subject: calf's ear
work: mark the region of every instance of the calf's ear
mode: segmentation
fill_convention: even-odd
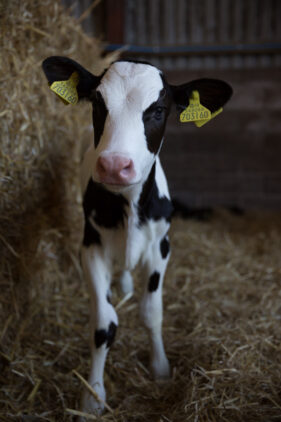
[[[74,72],[78,72],[79,80],[77,87],[78,99],[86,99],[90,100],[92,92],[95,88],[99,85],[101,77],[95,76],[78,63],[75,61],[69,58],[61,56],[51,56],[43,61],[42,66],[44,72],[50,85],[56,81],[64,81],[69,79]]]
[[[189,104],[189,99],[193,91],[198,91],[200,98],[200,103],[208,109],[213,113],[223,106],[230,98],[232,94],[232,89],[230,85],[223,81],[215,79],[209,79],[198,79],[179,86],[171,86],[173,98],[178,110],[183,111]]]

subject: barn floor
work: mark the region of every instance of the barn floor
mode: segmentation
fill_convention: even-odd
[[[125,422],[181,422],[185,421],[272,422],[281,421],[281,320],[281,215],[257,215],[235,216],[220,210],[208,222],[174,219],[171,232],[172,254],[165,282],[164,297],[164,336],[167,353],[173,369],[171,381],[159,383],[152,381],[147,370],[148,362],[147,336],[138,323],[138,297],[140,289],[137,282],[135,295],[121,305],[117,287],[113,287],[113,303],[119,306],[119,328],[116,340],[108,357],[105,379],[110,409],[98,420]],[[13,295],[14,312],[6,316],[1,327],[0,335],[3,340],[0,352],[0,421],[75,421],[83,384],[76,374],[86,377],[89,365],[88,330],[88,297],[76,257],[71,255],[63,273],[55,264],[56,259],[46,241],[40,246],[46,257],[46,279],[40,279],[37,286],[26,286],[28,299],[22,295]]]

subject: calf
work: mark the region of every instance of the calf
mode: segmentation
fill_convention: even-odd
[[[78,99],[86,99],[92,103],[93,111],[94,141],[86,152],[82,166],[82,183],[85,224],[82,251],[82,264],[85,277],[88,283],[90,295],[91,329],[91,365],[89,382],[102,401],[85,392],[83,400],[83,411],[101,413],[106,396],[103,379],[104,367],[108,351],[114,340],[118,323],[118,317],[110,301],[110,286],[114,263],[122,269],[121,284],[124,294],[134,290],[130,272],[139,262],[142,269],[143,292],[140,307],[141,318],[149,334],[151,351],[150,360],[151,369],[154,377],[167,378],[170,372],[168,360],[165,353],[161,332],[162,318],[162,290],[163,280],[170,253],[168,233],[172,209],[167,183],[158,155],[161,147],[167,118],[173,103],[181,112],[188,106],[190,96],[195,89],[200,94],[201,103],[212,112],[218,110],[230,98],[232,91],[229,85],[222,81],[211,79],[199,79],[180,86],[172,86],[167,83],[161,71],[147,63],[124,61],[116,61],[100,76],[94,76],[75,61],[64,57],[50,57],[43,62],[43,68],[49,82],[68,80],[77,71],[79,81],[77,87]]]

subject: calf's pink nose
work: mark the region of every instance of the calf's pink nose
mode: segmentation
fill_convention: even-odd
[[[100,156],[97,161],[97,165],[96,166],[98,175],[101,183],[111,184],[126,185],[130,183],[135,175],[134,165],[132,160],[125,157],[120,156],[116,155],[109,155],[105,156]]]

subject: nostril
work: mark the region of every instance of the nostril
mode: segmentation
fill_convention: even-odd
[[[129,162],[124,165],[120,172],[120,174],[127,174],[131,173],[131,172],[133,168],[133,163],[131,159]]]
[[[108,164],[106,160],[104,158],[100,157],[99,156],[97,163],[97,169],[98,173],[106,173],[108,170]]]

